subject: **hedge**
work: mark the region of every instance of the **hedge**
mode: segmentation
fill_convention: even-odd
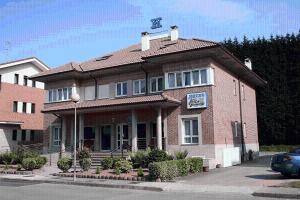
[[[267,145],[264,145],[260,146],[260,151],[278,152],[288,152],[294,149],[295,148],[299,147],[300,145],[273,145],[265,146]]]
[[[186,158],[188,159],[174,160],[159,162],[150,163],[149,166],[149,177],[154,180],[159,179],[162,181],[168,181],[172,180],[176,177],[181,176],[185,176],[189,174],[187,173],[192,173],[201,172],[203,167],[203,160],[200,158]]]
[[[199,158],[187,158],[186,160],[188,161],[189,167],[189,172],[191,173],[195,173],[202,172],[203,168],[203,159]]]

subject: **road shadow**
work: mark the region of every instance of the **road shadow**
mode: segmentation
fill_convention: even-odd
[[[256,159],[251,161],[247,161],[241,164],[240,166],[243,167],[270,167],[271,159],[272,156],[270,155],[263,155],[265,156],[260,156],[260,157]]]
[[[8,187],[19,187],[33,185],[40,184],[39,182],[31,181],[27,181],[17,180],[1,179],[0,177],[0,188],[1,186]]]
[[[256,179],[265,180],[285,180],[294,179],[298,179],[298,177],[297,176],[293,177],[286,177],[280,174],[261,174],[257,175],[249,175],[245,177]]]

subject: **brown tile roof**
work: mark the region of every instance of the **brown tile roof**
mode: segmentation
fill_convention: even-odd
[[[54,68],[51,69],[47,71],[44,71],[35,75],[31,76],[30,78],[40,77],[42,76],[55,74],[62,73],[70,71],[77,71],[81,72],[81,70],[78,64],[73,62],[72,62],[65,64],[61,66]]]
[[[50,70],[46,72],[41,73],[33,77],[36,77],[74,70],[81,71],[88,71],[101,69],[124,65],[144,62],[143,58],[184,51],[204,48],[209,47],[218,46],[218,43],[197,39],[179,39],[175,41],[171,41],[169,37],[165,37],[163,38],[155,39],[150,41],[150,49],[145,51],[141,51],[141,44],[132,45],[127,48],[122,49],[98,58],[95,58],[79,64],[72,64],[76,66],[72,68],[70,63]]]
[[[178,104],[182,103],[180,101],[172,97],[168,96],[164,94],[161,94],[157,95],[153,95],[139,96],[123,98],[109,99],[104,99],[92,100],[80,102],[76,105],[78,109],[91,108],[96,108],[114,106],[123,106],[135,104],[151,103],[158,102],[169,102],[177,104]],[[64,111],[74,109],[74,103],[72,102],[68,102],[68,103],[61,105],[46,108],[41,112],[45,112]]]

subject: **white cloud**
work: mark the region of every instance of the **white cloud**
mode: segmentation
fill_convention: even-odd
[[[208,18],[217,22],[243,22],[247,20],[253,16],[254,11],[242,4],[237,1],[219,0],[178,0],[173,6],[173,10],[180,13],[185,14],[192,14]]]

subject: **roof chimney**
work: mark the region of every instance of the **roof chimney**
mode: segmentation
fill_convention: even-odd
[[[252,63],[250,58],[246,58],[244,61],[244,63],[251,71],[252,69]]]
[[[171,26],[170,37],[171,35],[171,41],[173,41],[178,40],[178,36],[179,36],[178,32],[178,28],[175,24],[175,26]]]
[[[150,36],[148,32],[142,32],[141,35],[141,47],[142,51],[146,51],[146,50],[150,49]]]

